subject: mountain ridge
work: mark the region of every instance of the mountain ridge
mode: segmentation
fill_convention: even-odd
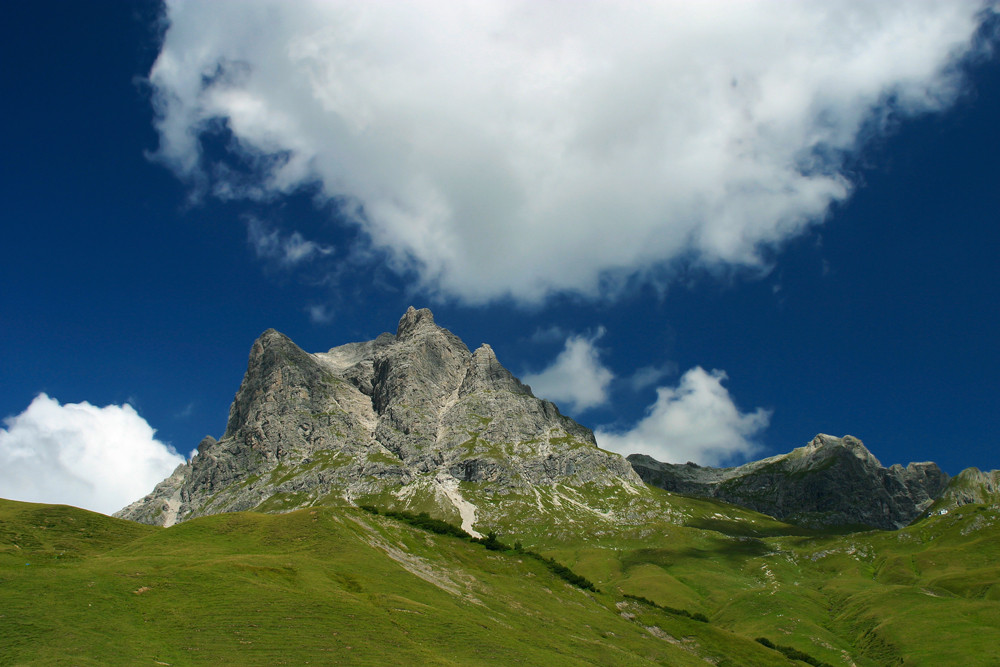
[[[500,364],[489,344],[471,352],[458,337],[435,323],[431,311],[410,307],[400,320],[395,334],[385,333],[370,341],[351,343],[310,355],[281,333],[269,328],[252,345],[246,373],[232,404],[223,438],[204,438],[195,455],[145,497],[115,515],[160,526],[211,513],[245,510],[283,511],[323,502],[397,504],[436,512],[460,522],[473,535],[478,519],[498,520],[502,511],[483,506],[480,510],[465,495],[476,495],[482,502],[496,495],[519,495],[529,514],[541,486],[550,492],[568,483],[574,488],[589,484],[638,494],[643,483],[623,457],[598,449],[592,431],[560,413],[555,404],[539,398]]]
[[[884,467],[857,437],[818,435],[803,448],[731,468],[663,463],[642,454],[620,456],[600,449],[591,430],[561,414],[554,404],[538,397],[499,362],[491,346],[484,343],[472,352],[459,337],[435,323],[431,310],[410,307],[399,321],[395,332],[309,354],[275,329],[266,329],[252,344],[246,372],[233,401],[222,438],[204,437],[193,459],[181,465],[146,496],[118,512],[114,516],[162,526],[214,513],[250,510],[281,512],[318,504],[370,504],[388,509],[422,511],[458,524],[472,535],[504,526],[545,530],[553,524],[589,523],[598,532],[660,520],[684,522],[683,514],[649,493],[647,484],[673,493],[715,499],[808,527],[899,529],[923,514],[973,502],[995,502],[1000,484],[1000,472],[966,471],[952,480],[931,461]]]
[[[919,516],[947,489],[950,477],[932,462],[911,463],[905,468],[898,464],[885,468],[858,438],[848,435],[840,438],[820,433],[806,445],[787,453],[729,468],[702,467],[692,463],[682,464],[663,463],[643,454],[632,454],[627,458],[645,482],[672,492],[701,497],[715,498],[786,520],[810,526],[857,525],[891,530],[903,527]]]

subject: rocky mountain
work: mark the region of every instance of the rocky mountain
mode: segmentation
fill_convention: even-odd
[[[1000,470],[984,472],[975,467],[971,467],[964,470],[951,480],[947,487],[934,504],[934,510],[950,509],[970,504],[977,504],[990,505],[995,507],[1000,506]]]
[[[682,464],[661,463],[645,455],[631,455],[627,459],[646,483],[684,495],[716,498],[785,520],[809,526],[865,526],[884,529],[896,529],[908,524],[930,506],[948,488],[949,476],[932,463],[911,463],[905,468],[898,464],[885,468],[858,439],[851,436],[837,437],[819,434],[808,444],[789,453],[730,468],[702,467],[692,463]]]
[[[435,323],[430,310],[408,309],[393,334],[385,332],[372,341],[350,343],[315,354],[306,353],[280,332],[267,330],[253,343],[245,377],[234,399],[224,435],[202,439],[194,456],[144,498],[116,513],[120,517],[165,527],[198,516],[245,510],[283,512],[310,505],[359,504],[429,513],[459,525],[474,535],[502,526],[530,532],[574,531],[583,524],[594,535],[631,526],[642,532],[652,519],[679,525],[692,518],[651,491],[644,483],[682,495],[716,499],[806,526],[863,526],[893,530],[906,525],[922,513],[973,503],[995,502],[1000,474],[968,470],[952,480],[932,462],[884,467],[857,438],[822,435],[792,452],[728,469],[664,463],[638,453],[626,459],[598,448],[592,432],[559,412],[554,404],[538,398],[500,363],[488,344],[471,351],[458,337]]]
[[[611,521],[628,518],[609,514],[601,498],[642,495],[646,488],[623,457],[598,449],[592,432],[564,415],[550,402],[540,399],[500,364],[489,344],[471,352],[459,338],[435,324],[431,311],[411,308],[401,317],[395,334],[385,333],[371,341],[346,344],[318,354],[307,353],[278,331],[266,330],[252,346],[246,374],[231,406],[227,428],[221,439],[204,438],[191,462],[181,465],[148,496],[121,510],[116,516],[166,526],[198,516],[241,510],[284,511],[315,504],[370,504],[429,512],[460,524],[471,533],[502,518],[496,500],[503,499],[503,517],[537,522],[552,505],[575,507]]]

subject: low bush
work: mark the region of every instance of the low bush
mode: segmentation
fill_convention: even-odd
[[[674,615],[683,616],[699,622],[708,623],[710,622],[707,616],[700,612],[691,612],[687,609],[675,608],[659,604],[644,597],[628,594],[624,594],[625,598],[637,601]]]
[[[369,505],[359,505],[359,508],[367,512],[396,519],[413,526],[439,534],[461,538],[481,545],[488,550],[500,552],[512,552],[533,558],[545,564],[551,572],[574,586],[595,592],[600,592],[592,582],[551,558],[547,558],[535,552],[523,549],[519,540],[515,542],[514,549],[499,540],[495,531],[490,531],[484,538],[474,538],[464,530],[444,521],[430,517],[425,511],[418,514],[406,511],[385,510]]]
[[[828,663],[823,662],[806,653],[795,648],[781,645],[777,645],[766,638],[760,637],[755,640],[766,647],[784,654],[787,658],[807,663],[816,667],[833,667]]]

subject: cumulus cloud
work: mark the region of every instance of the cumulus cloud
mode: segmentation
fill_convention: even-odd
[[[599,329],[597,333],[590,337],[575,335],[567,338],[563,349],[551,365],[539,373],[528,373],[523,375],[523,381],[531,387],[534,394],[557,403],[575,414],[605,403],[608,399],[608,387],[614,377],[613,373],[601,363],[599,351],[595,345],[596,340],[604,334],[604,329]]]
[[[262,221],[254,217],[249,217],[247,221],[248,239],[258,258],[274,261],[284,267],[289,268],[312,259],[317,256],[328,255],[334,251],[332,247],[321,245],[313,241],[307,240],[297,230],[289,234],[284,234],[277,229],[270,227]]]
[[[769,425],[770,411],[762,408],[747,413],[741,412],[722,383],[727,377],[723,371],[715,370],[708,372],[699,366],[685,372],[676,387],[659,387],[656,402],[648,408],[646,416],[628,431],[618,432],[599,428],[595,433],[600,447],[626,455],[636,453],[646,454],[660,461],[675,463],[691,461],[704,465],[720,465],[735,459],[746,458],[759,450],[753,438]]]
[[[169,28],[150,76],[160,142],[155,157],[204,190],[226,198],[278,196],[308,185],[343,204],[342,214],[402,271],[415,271],[422,287],[476,303],[504,297],[536,302],[555,292],[606,295],[630,279],[658,272],[679,258],[711,266],[760,266],[761,253],[817,222],[852,191],[844,160],[896,118],[947,108],[961,91],[961,59],[976,49],[975,34],[984,14],[982,0],[871,2],[867,0],[619,3],[608,0],[584,3],[499,0],[406,3],[335,0],[208,2],[167,1]],[[239,170],[202,150],[205,138],[222,139]]]
[[[0,497],[22,501],[67,504],[109,514],[142,497],[185,460],[175,450],[154,438],[155,431],[130,405],[97,407],[86,402],[63,405],[43,393],[38,395],[23,413],[4,419],[5,428],[0,428]]]

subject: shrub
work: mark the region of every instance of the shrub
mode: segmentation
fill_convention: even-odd
[[[756,641],[766,647],[784,654],[788,659],[804,662],[815,667],[833,667],[828,663],[822,662],[810,655],[793,647],[778,645],[763,637],[758,637]]]
[[[710,622],[709,618],[701,612],[691,612],[686,609],[675,608],[659,604],[644,597],[628,594],[624,594],[625,598],[634,600],[674,615],[683,616],[699,622],[708,623]]]
[[[483,545],[488,550],[501,552],[512,550],[510,546],[499,540],[495,531],[489,531],[485,538],[473,538],[465,530],[441,520],[430,517],[425,511],[417,514],[407,511],[380,510],[372,505],[359,505],[359,508],[370,513],[400,520],[413,526],[439,534],[453,536]],[[524,550],[520,541],[515,541],[514,551],[540,561],[546,565],[550,571],[574,586],[595,592],[600,592],[593,583],[556,561],[529,550]]]

